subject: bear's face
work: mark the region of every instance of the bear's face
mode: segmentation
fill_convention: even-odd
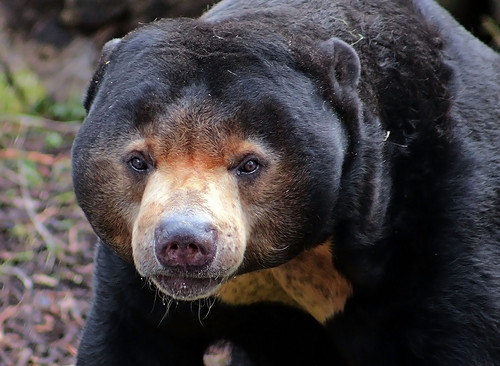
[[[151,281],[163,292],[177,299],[190,300],[213,295],[225,281],[239,274],[283,264],[307,249],[321,244],[331,236],[333,211],[339,187],[347,140],[339,119],[312,78],[297,68],[284,40],[246,38],[236,31],[216,33],[213,27],[191,25],[189,21],[159,22],[112,43],[112,50],[105,53],[87,96],[88,115],[74,143],[73,152],[74,183],[78,201],[101,240],[126,259],[133,260],[139,273]]]

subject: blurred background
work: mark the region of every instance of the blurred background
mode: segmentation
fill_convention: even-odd
[[[92,260],[95,239],[75,201],[71,186],[70,152],[71,143],[84,116],[81,99],[99,56],[100,49],[107,40],[120,36],[142,23],[161,17],[198,16],[215,1],[208,0],[0,0],[0,365],[73,365],[80,330],[84,323],[91,296]],[[441,0],[442,4],[470,31],[497,51],[500,47],[500,0]]]

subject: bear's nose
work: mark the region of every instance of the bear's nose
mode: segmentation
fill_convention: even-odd
[[[195,269],[199,270],[207,267],[213,261],[216,250],[217,231],[211,223],[203,219],[183,216],[179,216],[163,219],[155,229],[155,255],[160,264],[166,268],[191,269]]]

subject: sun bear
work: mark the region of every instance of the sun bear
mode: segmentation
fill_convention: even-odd
[[[78,350],[77,365],[208,365],[213,350],[229,351],[223,365],[500,365],[500,215],[499,211],[500,141],[500,56],[474,38],[431,0],[312,0],[224,0],[198,19],[157,20],[105,45],[101,60],[83,101],[88,113],[72,147],[73,177],[77,200],[98,237],[93,303]]]

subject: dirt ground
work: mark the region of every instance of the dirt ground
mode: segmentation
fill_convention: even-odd
[[[69,145],[78,125],[17,116],[10,119],[4,117],[1,121],[0,154],[0,353],[0,365],[73,365],[79,334],[84,323],[84,317],[89,307],[92,272],[93,235],[80,210],[75,204],[71,182]],[[56,149],[49,148],[46,141],[54,134],[54,129],[65,141]]]
[[[92,263],[94,237],[81,211],[76,205],[71,182],[70,147],[83,115],[79,101],[93,66],[93,60],[97,55],[90,42],[80,39],[70,49],[63,50],[30,41],[5,29],[5,17],[0,6],[0,307],[0,365],[18,366],[31,365],[73,365],[79,337],[91,299]],[[69,93],[76,101],[69,107]],[[59,98],[67,104],[57,104],[54,98]],[[63,87],[68,87],[65,92],[55,93]],[[59,122],[73,118],[75,122]]]

